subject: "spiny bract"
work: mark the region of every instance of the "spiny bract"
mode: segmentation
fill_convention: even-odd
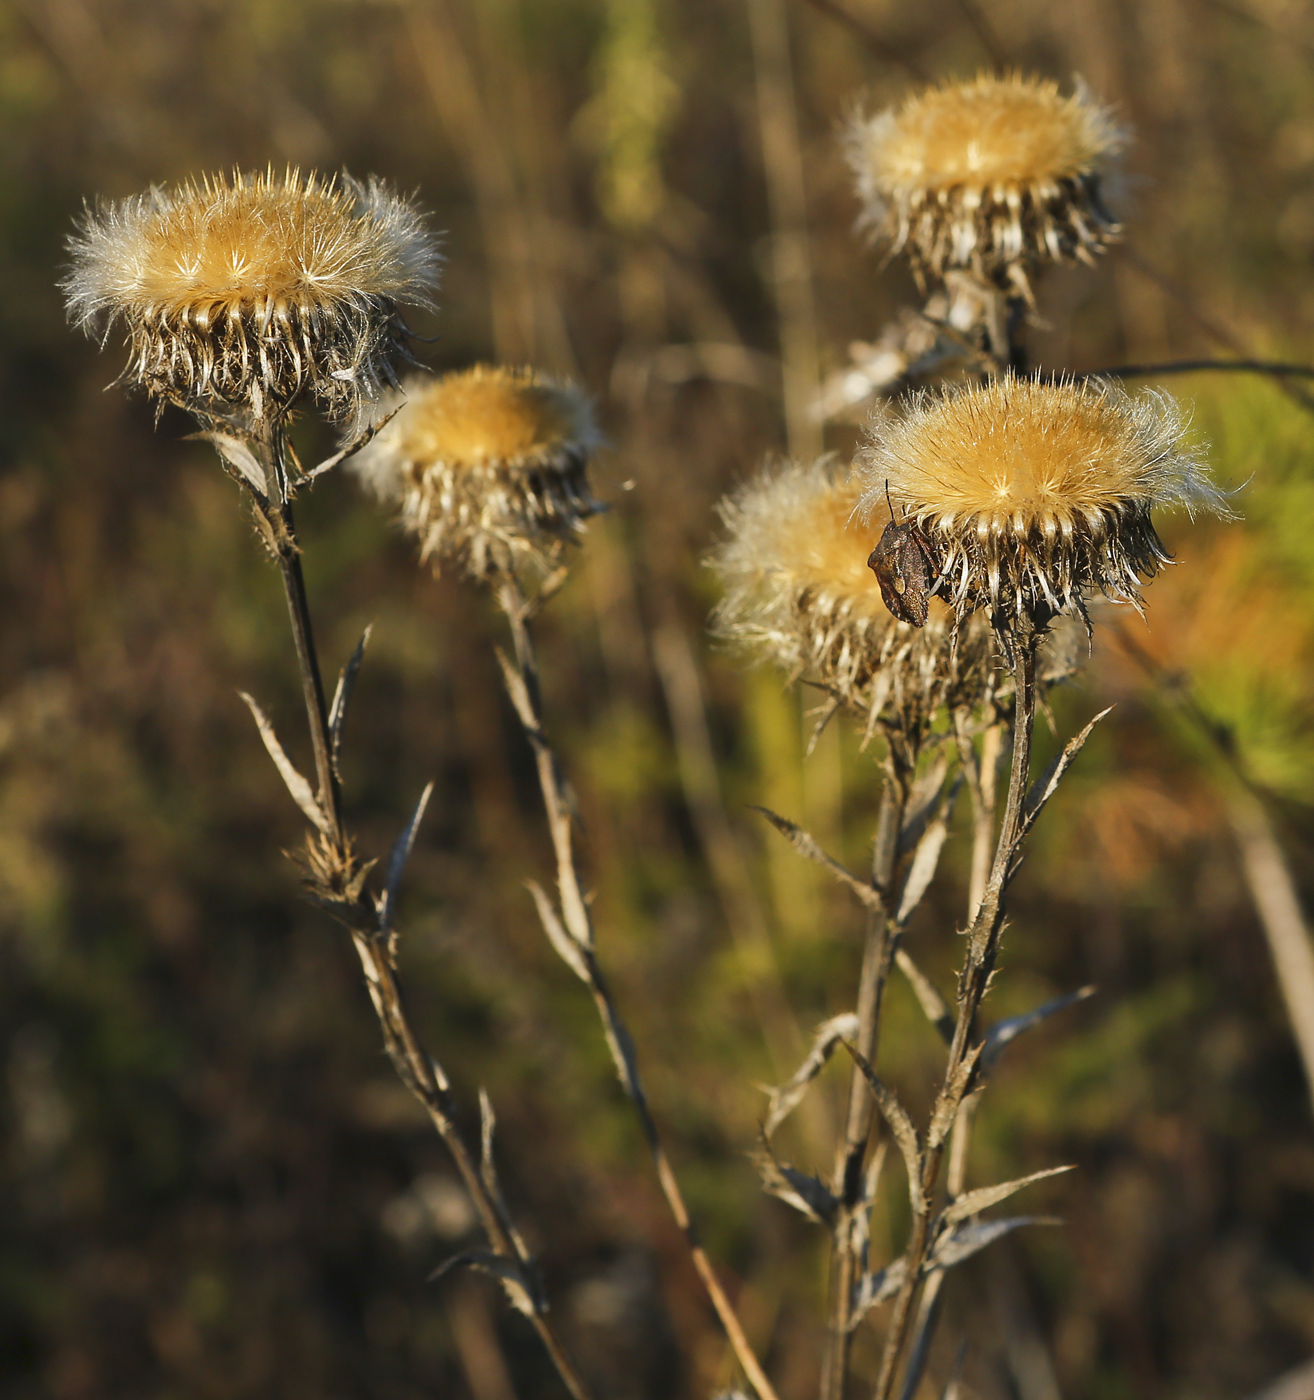
[[[1088,261],[1118,232],[1100,197],[1100,175],[1109,157],[1121,149],[1125,139],[1108,111],[1080,85],[1072,96],[1062,96],[1056,84],[1015,74],[1001,78],[987,76],[928,89],[871,118],[858,113],[850,123],[846,147],[864,209],[862,220],[896,252],[907,250],[916,270],[942,276],[947,268],[964,267],[991,278],[1003,278],[1029,297],[1026,264],[1077,258]]]
[[[70,245],[74,264],[64,283],[70,315],[81,327],[106,334],[120,319],[127,329],[132,355],[123,378],[140,383],[153,396],[204,414],[244,411],[257,418],[285,411],[302,393],[311,393],[334,419],[358,414],[394,378],[389,357],[404,349],[405,330],[398,316],[398,303],[426,304],[437,279],[438,249],[414,205],[376,179],[326,178],[290,172],[210,177],[89,209]]]
[[[382,499],[400,504],[403,521],[421,540],[422,557],[455,562],[475,577],[524,561],[549,564],[562,543],[578,536],[587,517],[602,508],[591,494],[586,473],[588,459],[601,443],[587,398],[576,387],[529,369],[478,366],[438,378],[413,377],[387,406],[402,403],[400,411],[353,460],[353,467]]]
[[[924,533],[936,556],[941,592],[960,616],[984,604],[1000,626],[1043,620],[1063,610],[1084,611],[1084,597],[1092,591],[1140,606],[1139,581],[1151,578],[1169,558],[1150,517],[1156,505],[1228,513],[1223,499],[1187,441],[1182,416],[1169,396],[1149,390],[1134,398],[1112,382],[1048,383],[1008,376],[983,385],[919,396],[901,421],[887,420],[872,429],[862,459],[866,489],[860,506],[869,520],[880,518],[888,493]]]
[[[726,537],[708,560],[725,592],[711,623],[717,636],[783,668],[796,679],[806,675],[844,704],[877,720],[909,726],[926,722],[940,703],[979,682],[983,652],[979,636],[962,640],[956,653],[950,643],[948,610],[936,603],[926,627],[920,630],[894,621],[865,562],[872,540],[853,518],[864,484],[827,457],[808,464],[786,462],[766,469],[718,506]]]

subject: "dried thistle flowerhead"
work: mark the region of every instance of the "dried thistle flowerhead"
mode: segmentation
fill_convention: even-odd
[[[1043,626],[1060,611],[1084,612],[1084,597],[1093,592],[1140,607],[1139,581],[1151,578],[1170,557],[1155,530],[1150,512],[1159,505],[1228,513],[1222,497],[1185,438],[1185,423],[1172,399],[1152,391],[1133,398],[1113,383],[1047,383],[1007,376],[987,383],[918,397],[902,421],[887,420],[873,429],[862,455],[863,513],[872,522],[884,516],[887,495],[927,542],[938,577],[937,591],[961,617],[984,605],[998,628]]]
[[[1030,297],[1027,265],[1078,259],[1089,262],[1119,231],[1100,198],[1100,180],[1109,160],[1126,142],[1110,113],[1080,85],[1072,96],[1063,96],[1055,83],[1016,74],[1001,78],[985,76],[928,89],[875,116],[855,115],[847,134],[847,152],[864,208],[863,221],[895,252],[906,250],[919,277],[928,270],[939,278],[950,268],[966,268]]]
[[[894,620],[883,604],[880,591],[865,563],[871,540],[853,517],[864,490],[864,482],[827,458],[808,464],[786,462],[767,469],[723,501],[718,509],[727,535],[709,559],[725,593],[713,616],[713,631],[723,639],[784,668],[795,679],[807,676],[851,710],[867,714],[872,725],[879,721],[909,729],[926,722],[942,702],[972,703],[971,693],[984,684],[985,640],[982,629],[960,638],[956,648],[950,643],[951,619],[944,605],[933,599],[926,624],[919,629]]]
[[[117,321],[124,324],[132,353],[123,378],[203,416],[249,415],[255,420],[284,413],[300,395],[309,394],[336,420],[354,417],[395,379],[389,358],[406,347],[400,303],[427,304],[437,276],[438,250],[414,205],[377,181],[288,173],[218,175],[89,209],[70,245],[74,265],[63,283],[70,315],[80,327],[106,335]]]
[[[587,517],[603,508],[591,494],[586,472],[588,460],[601,442],[588,399],[574,386],[528,369],[480,366],[436,378],[418,377],[407,381],[403,393],[388,400],[402,405],[394,418],[352,460],[353,468],[377,495],[400,506],[404,523],[420,539],[422,558],[455,563],[471,576],[480,576],[524,562],[550,565],[563,543],[579,536]]]

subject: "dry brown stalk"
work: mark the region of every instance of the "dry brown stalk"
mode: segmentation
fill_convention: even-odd
[[[536,609],[536,600],[527,597],[513,573],[503,574],[495,595],[512,634],[514,659],[498,651],[508,695],[534,752],[556,864],[559,907],[535,883],[530,886],[543,927],[555,950],[589,990],[593,998],[620,1083],[635,1110],[669,1209],[686,1241],[691,1259],[742,1369],[760,1400],[777,1400],[776,1392],[757,1358],[737,1314],[697,1236],[697,1232],[662,1141],[643,1086],[634,1045],[596,957],[594,931],[575,856],[570,809],[564,775],[544,729],[538,662],[530,624]]]
[[[820,1400],[842,1400],[847,1374],[852,1333],[851,1308],[854,1281],[859,1264],[855,1214],[870,1208],[862,1193],[865,1158],[872,1127],[873,1102],[861,1073],[855,1068],[851,1080],[843,1139],[837,1155],[832,1191],[841,1204],[834,1225],[827,1346],[821,1375]],[[898,749],[891,745],[891,761],[887,766],[874,844],[871,883],[879,903],[869,909],[857,1001],[858,1031],[856,1039],[858,1051],[871,1062],[875,1060],[884,990],[898,942],[899,927],[888,892],[892,890],[910,774],[892,758]]]

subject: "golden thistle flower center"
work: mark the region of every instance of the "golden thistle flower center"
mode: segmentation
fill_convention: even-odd
[[[776,543],[779,566],[793,574],[795,585],[801,595],[825,601],[828,605],[845,607],[853,613],[884,619],[880,593],[865,560],[870,546],[852,518],[861,495],[861,483],[854,481],[842,484],[814,499],[806,508],[782,524],[780,536]]]
[[[476,466],[492,464],[544,466],[569,450],[579,433],[572,405],[554,386],[493,375],[463,376],[440,382],[407,416],[401,455],[415,463],[442,462],[452,466]]]
[[[1014,85],[994,85],[933,91],[908,105],[896,120],[895,129],[877,158],[884,179],[892,188],[921,188],[933,193],[957,187],[980,188],[1041,186],[1072,178],[1090,170],[1109,145],[1109,138],[1078,98],[1062,99],[1054,88]]]
[[[989,531],[1062,533],[1099,530],[1111,519],[1149,499],[1140,479],[1144,469],[1140,445],[1126,439],[1117,415],[1097,401],[1069,402],[1067,412],[1048,417],[1025,413],[994,418],[982,413],[962,431],[946,435],[939,425],[929,424],[926,443],[909,442],[903,449],[909,458],[927,463],[916,480],[917,498],[909,502],[919,519],[937,529],[953,529],[972,522]],[[914,485],[911,475],[899,484],[904,491]]]
[[[275,190],[239,188],[223,199],[190,199],[163,211],[143,230],[135,295],[141,304],[166,320],[184,319],[203,326],[225,316],[299,313],[303,316],[361,298],[358,273],[369,231],[354,213],[354,200],[343,192],[311,190],[291,194]],[[385,295],[394,290],[386,276],[380,280],[376,263],[371,268],[371,293]]]

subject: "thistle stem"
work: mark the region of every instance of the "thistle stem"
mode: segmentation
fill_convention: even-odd
[[[335,844],[343,846],[340,784],[332,762],[325,695],[317,658],[304,578],[299,554],[279,555],[279,563],[298,661],[313,750],[318,787],[318,801],[328,816],[335,835]],[[296,539],[290,502],[281,509],[289,537]]]
[[[295,647],[315,765],[320,806],[329,818],[336,846],[343,845],[340,790],[333,764],[324,689],[317,656],[288,483],[286,430],[282,420],[272,420],[262,438],[268,502],[264,512],[271,531],[286,600]]]
[[[834,1191],[840,1201],[833,1237],[828,1331],[820,1387],[820,1400],[842,1400],[847,1380],[851,1337],[850,1307],[854,1280],[858,1265],[853,1228],[855,1212],[868,1207],[861,1199],[865,1157],[873,1119],[873,1102],[864,1077],[855,1065],[851,1079],[844,1136],[836,1161]],[[887,895],[884,908],[869,914],[859,984],[857,1049],[869,1062],[875,1063],[883,996],[897,944],[897,928],[890,913]],[[897,763],[892,749],[882,794],[872,861],[872,883],[877,892],[889,892],[893,879],[908,788],[906,766]]]
[[[690,1252],[691,1259],[739,1363],[761,1400],[777,1400],[776,1393],[761,1365],[702,1245],[663,1143],[643,1087],[633,1041],[620,1014],[595,955],[592,924],[573,849],[570,812],[562,770],[544,732],[538,662],[530,625],[533,604],[527,600],[514,574],[506,570],[495,594],[510,628],[515,656],[514,671],[504,672],[509,696],[535,753],[538,774],[557,866],[563,933],[574,944],[568,962],[590,990],[621,1085],[633,1106],[652,1158],[662,1193]]]

